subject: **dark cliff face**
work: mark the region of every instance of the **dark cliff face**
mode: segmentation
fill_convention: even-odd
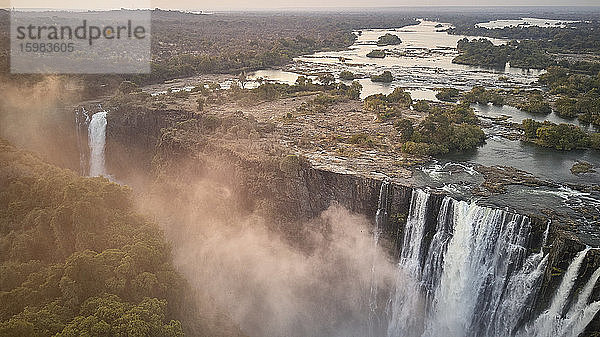
[[[553,234],[550,239],[547,249],[549,255],[548,266],[546,269],[540,292],[536,301],[536,312],[541,311],[541,308],[547,308],[567,269],[577,253],[586,248],[578,239],[568,232],[557,230]],[[582,289],[587,280],[589,280],[596,269],[600,267],[600,250],[590,250],[586,255],[580,268],[578,277],[573,287],[576,291],[570,296],[569,301],[576,300],[576,293]],[[595,318],[588,326],[582,336],[596,336],[600,335],[600,313],[598,313]],[[596,285],[590,298],[591,302],[600,300],[600,286]]]
[[[264,156],[249,153],[206,135],[215,132],[214,121],[201,117],[182,123],[178,120],[182,117],[171,111],[154,111],[132,116],[128,114],[109,114],[106,155],[108,171],[120,181],[128,183],[134,178],[140,181],[154,181],[159,175],[162,179],[177,181],[185,188],[186,177],[210,177],[236,193],[238,206],[249,213],[258,212],[275,223],[275,229],[287,235],[290,240],[302,240],[303,226],[333,204],[338,204],[375,222],[382,180],[353,174],[338,173],[313,167],[310,163],[301,157],[271,150],[272,154]],[[578,239],[558,225],[552,225],[545,251],[549,253],[549,261],[535,306],[531,311],[531,318],[547,307],[569,264],[575,255],[585,247]],[[402,235],[410,207],[413,187],[392,183],[388,190],[388,221],[384,224],[382,245],[389,250],[390,256],[395,257],[401,249]],[[424,247],[428,247],[435,232],[437,219],[444,195],[434,194],[429,197],[426,218]],[[539,251],[547,224],[547,219],[531,217],[532,226],[530,239],[527,244],[530,252]],[[578,282],[583,284],[600,264],[600,253],[591,250],[583,264]],[[600,320],[595,319],[587,329],[586,336],[600,331]],[[600,297],[600,287],[596,287],[591,298],[597,301]],[[260,128],[251,121],[244,120],[246,128]],[[575,289],[579,289],[584,285],[576,284]]]
[[[154,150],[161,134],[161,129],[167,127],[187,118],[178,111],[164,110],[141,110],[137,108],[130,111],[127,106],[111,109],[107,116],[106,145],[106,165],[108,172],[118,172],[120,177],[123,181],[142,180],[144,174],[150,175],[151,166],[154,154]],[[139,176],[138,172],[144,172]]]

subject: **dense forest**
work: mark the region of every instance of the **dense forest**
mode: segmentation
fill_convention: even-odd
[[[457,44],[459,55],[453,59],[453,63],[479,66],[483,66],[499,68],[504,68],[508,61],[512,67],[531,69],[544,69],[549,66],[557,64],[549,54],[541,46],[539,42],[529,40],[519,41],[513,40],[506,44],[498,45],[494,45],[490,40],[481,38],[469,41],[468,38],[462,38]]]
[[[0,301],[3,305],[0,309],[0,336],[181,336],[184,332],[190,335],[215,335],[202,326],[202,319],[186,319],[196,314],[193,294],[182,277],[174,268],[169,247],[157,225],[135,212],[130,189],[101,178],[83,178],[73,172],[46,164],[32,154],[15,149],[4,140],[0,141]]]
[[[576,118],[585,123],[591,123],[595,125],[600,125],[600,71],[596,76],[592,76],[578,73],[569,69],[561,67],[550,67],[547,72],[541,75],[539,81],[548,87],[550,93],[559,97],[555,103],[555,109],[559,115],[568,118]]]
[[[531,119],[527,119],[523,121],[521,126],[524,132],[525,139],[538,145],[549,148],[553,148],[557,150],[580,150],[590,148],[600,150],[600,133],[588,133],[576,126],[564,123],[558,124],[552,123],[547,121],[543,122],[537,122]]]
[[[115,88],[124,78],[140,84],[157,83],[170,79],[205,73],[235,73],[283,65],[291,61],[293,57],[318,51],[344,49],[354,43],[356,36],[351,32],[358,29],[401,27],[418,23],[412,16],[400,13],[316,13],[312,12],[250,13],[219,13],[208,15],[193,14],[176,11],[153,10],[152,15],[152,74],[131,76],[97,75],[83,76],[87,94],[92,97],[105,92],[107,87]],[[0,74],[7,74],[9,65],[8,60],[9,44],[8,37],[9,13],[5,10],[0,10]],[[36,76],[13,76],[8,77],[20,81],[24,78],[35,80]]]
[[[600,21],[596,19],[583,22],[568,24],[568,28],[554,27],[521,26],[490,29],[476,26],[477,22],[485,22],[485,20],[480,19],[476,20],[453,20],[454,28],[447,29],[449,34],[473,36],[483,36],[493,38],[497,38],[515,40],[534,40],[539,41],[542,47],[549,52],[560,53],[598,53],[600,50],[600,35],[597,33],[600,28]]]

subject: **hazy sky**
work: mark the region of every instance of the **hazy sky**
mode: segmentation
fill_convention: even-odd
[[[207,9],[250,9],[273,8],[308,8],[375,7],[429,6],[552,6],[600,6],[600,0],[531,0],[527,1],[521,0],[506,0],[502,1],[494,0],[331,0],[327,1],[319,0],[257,0],[251,1],[229,0],[106,0],[83,1],[79,0],[0,0],[0,7],[33,8],[73,8],[82,9],[82,5],[87,9],[130,8],[153,8],[198,10]]]

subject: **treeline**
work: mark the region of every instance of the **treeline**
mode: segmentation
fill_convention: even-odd
[[[297,12],[283,13],[236,13],[205,15],[184,14],[180,12],[155,10],[152,17],[153,31],[152,55],[153,53],[152,75],[131,78],[138,83],[154,82],[177,77],[189,76],[198,73],[235,73],[287,64],[296,56],[322,51],[343,49],[353,44],[356,38],[352,31],[359,29],[401,27],[419,23],[410,16],[387,13],[346,13],[342,14]]]
[[[594,76],[579,74],[563,67],[549,67],[546,73],[540,75],[539,81],[548,87],[551,94],[559,96],[554,105],[555,111],[561,116],[565,118],[577,118],[582,122],[596,125],[600,125],[600,72]]]
[[[364,102],[364,109],[377,113],[379,120],[392,120],[403,142],[401,147],[402,151],[408,153],[420,156],[433,155],[442,155],[450,153],[472,151],[485,142],[485,135],[482,129],[478,126],[479,121],[473,110],[468,104],[436,106],[431,106],[423,101],[413,101],[409,93],[400,88],[395,88],[391,94],[387,95],[378,94],[367,97]],[[410,107],[426,116],[419,120],[404,118],[406,111]]]
[[[457,49],[460,54],[453,59],[453,63],[500,68],[504,68],[507,62],[510,62],[511,67],[516,67],[530,69],[543,69],[556,63],[548,53],[541,47],[539,42],[535,41],[527,40],[519,42],[514,40],[502,45],[494,45],[489,39],[474,39],[470,41],[465,37],[457,42]]]
[[[356,36],[351,32],[358,29],[381,28],[393,28],[419,24],[411,15],[391,12],[359,13],[345,13],[341,14],[329,13],[293,12],[281,13],[219,13],[211,15],[198,15],[173,11],[153,10],[152,15],[152,55],[151,74],[128,76],[109,75],[105,76],[83,76],[84,85],[93,87],[87,91],[92,94],[111,94],[105,89],[125,79],[141,84],[155,83],[174,78],[190,76],[201,73],[236,73],[286,64],[296,56],[322,51],[343,49],[354,43]],[[9,27],[8,12],[0,10],[0,33],[0,74],[18,81],[37,76],[9,76],[8,60],[9,44],[8,37]]]
[[[195,299],[188,293],[185,281],[173,266],[170,248],[156,224],[134,212],[131,191],[104,178],[83,178],[73,172],[46,164],[29,153],[18,151],[4,140],[0,140],[0,301],[0,336],[181,336],[185,332],[191,335],[213,335],[202,327],[197,315],[194,319],[183,319],[195,310]]]
[[[541,122],[537,122],[531,119],[527,119],[522,122],[521,128],[523,128],[525,140],[529,141],[541,146],[565,151],[590,148],[600,150],[600,133],[588,133],[575,125],[560,123],[562,124],[555,124],[548,121]]]
[[[568,28],[552,27],[523,26],[498,28],[490,29],[476,26],[475,23],[482,20],[469,20],[454,23],[455,27],[447,30],[448,34],[474,36],[481,36],[493,38],[516,40],[533,40],[538,41],[543,49],[549,52],[558,53],[596,53],[600,52],[600,34],[597,33],[600,29],[600,21],[595,19],[584,22],[567,24]],[[579,16],[576,20],[580,20]]]

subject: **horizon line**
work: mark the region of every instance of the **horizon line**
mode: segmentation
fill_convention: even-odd
[[[0,7],[0,10],[29,10],[52,11],[104,11],[127,10],[153,10],[188,12],[193,11],[197,12],[214,11],[246,11],[269,10],[337,10],[360,9],[364,10],[373,9],[391,9],[438,8],[558,8],[589,8],[600,9],[600,5],[587,5],[577,4],[575,5],[424,5],[412,6],[408,5],[404,6],[365,6],[367,7],[355,6],[342,7],[336,6],[312,6],[290,7],[258,7],[238,8],[234,7],[226,8],[207,8],[203,9],[195,8],[163,8],[159,7],[147,8],[129,8],[125,7],[115,8],[50,8],[28,7]]]

